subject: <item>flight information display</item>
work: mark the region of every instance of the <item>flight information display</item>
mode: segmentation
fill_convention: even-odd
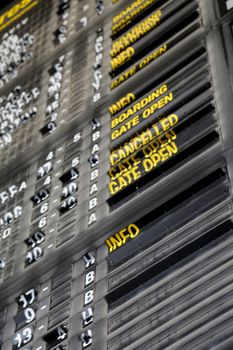
[[[232,43],[227,45],[233,17],[231,1],[175,0],[14,0],[0,7],[0,280],[0,350],[123,350],[156,349],[160,350],[223,349],[226,344],[231,344],[233,312],[232,197],[233,164],[232,159],[232,105],[231,58]]]

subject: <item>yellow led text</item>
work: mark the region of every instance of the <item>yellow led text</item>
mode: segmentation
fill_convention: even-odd
[[[140,232],[140,230],[137,226],[136,224],[130,224],[128,227],[121,230],[117,233],[110,237],[105,241],[106,246],[107,245],[109,252],[110,253],[111,253],[126,244],[126,243],[129,239],[133,239],[137,237]]]
[[[114,57],[129,46],[131,45],[149,32],[157,26],[160,22],[162,14],[160,10],[155,13],[142,22],[137,26],[123,36],[121,37],[117,40],[113,42],[111,51],[110,53],[111,57]]]

